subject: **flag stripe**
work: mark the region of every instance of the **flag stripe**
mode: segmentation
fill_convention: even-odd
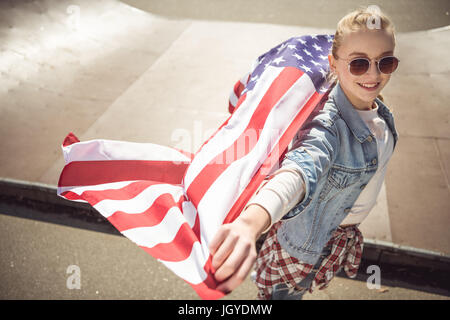
[[[99,202],[106,199],[113,200],[128,200],[134,198],[142,192],[147,188],[152,185],[157,184],[157,182],[151,181],[136,181],[130,183],[119,189],[107,189],[107,185],[102,185],[105,189],[101,190],[86,190],[79,194],[74,198],[81,198],[89,202],[93,207]],[[74,193],[72,190],[72,194]]]
[[[106,189],[111,190],[116,189],[121,189],[136,181],[122,181],[118,182],[114,182],[103,184],[96,185],[82,186],[58,186],[58,191],[59,193],[63,193],[67,191],[69,191],[79,194],[77,195],[82,195],[83,192],[88,191],[101,191]],[[154,183],[152,184],[159,183],[160,182],[145,181],[148,183]]]
[[[242,82],[243,81],[239,81],[235,84],[234,88],[234,92],[236,97],[239,97],[240,96],[242,91],[243,91],[245,86],[244,85]]]
[[[231,118],[230,116],[207,140],[203,143],[199,149],[195,154],[194,157],[201,152],[203,152],[203,147],[208,145],[212,138],[216,139],[216,137],[219,133],[220,134],[224,127],[227,127]],[[238,103],[236,107],[237,108],[241,105],[246,101],[246,93],[240,97],[238,101]],[[183,179],[186,180],[186,177]]]
[[[76,143],[80,142],[80,141],[71,131],[66,137],[63,142],[63,147],[65,147],[73,144]]]
[[[194,243],[199,241],[188,223],[183,223],[180,227],[177,232],[175,238],[171,241],[167,243],[160,243],[150,248],[145,246],[139,246],[155,258],[169,262],[174,262],[186,260],[190,256]],[[200,223],[197,215],[196,224]]]
[[[218,284],[214,278],[213,275],[215,272],[212,267],[212,258],[210,255],[208,259],[204,265],[203,269],[206,274],[206,278],[202,282],[198,283],[192,283],[186,280],[202,299],[219,299],[224,296],[224,293],[215,289]]]
[[[105,199],[97,203],[94,208],[103,214],[107,219],[114,213],[118,211],[122,211],[129,214],[134,214],[141,213],[151,207],[156,199],[163,193],[170,193],[176,201],[173,202],[178,202],[179,200],[184,194],[183,190],[181,186],[160,183],[153,185],[146,189],[135,197],[128,200],[117,200]]]
[[[163,220],[157,225],[150,227],[139,227],[127,230],[121,231],[125,236],[133,240],[137,245],[149,248],[155,247],[158,243],[168,243],[173,241],[178,231],[181,227],[186,221],[178,208],[172,206],[167,212]]]
[[[71,191],[65,191],[63,192],[58,192],[59,196],[63,197],[68,200],[75,201],[87,202],[83,197]]]
[[[182,211],[182,204],[185,200],[183,195],[177,202],[171,194],[166,193],[159,196],[148,209],[141,213],[135,213],[131,214],[120,211],[114,212],[108,219],[120,232],[137,227],[149,227],[154,226],[160,223],[166,215],[168,210],[174,207],[178,207]]]
[[[192,250],[190,256],[184,260],[175,262],[160,260],[163,264],[184,280],[194,285],[197,285],[203,282],[208,277],[208,273],[205,270],[209,256],[204,254],[202,246],[199,242],[195,242],[192,247]]]
[[[103,161],[74,161],[67,164],[64,168],[59,179],[58,186],[97,185],[112,182],[135,180],[152,180],[175,184],[180,184],[184,174],[190,162],[157,161],[137,160],[105,160]]]
[[[127,142],[111,140],[97,139],[99,140],[92,140],[71,144],[63,147],[65,160],[67,164],[73,161],[119,160],[141,160],[158,161],[156,160],[171,161],[190,162],[191,156],[189,152],[179,150],[179,149],[168,147],[150,143],[145,143]],[[74,136],[68,140],[73,140],[78,139]]]

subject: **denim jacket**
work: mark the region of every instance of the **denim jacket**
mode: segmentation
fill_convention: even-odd
[[[334,232],[347,215],[363,189],[367,184],[378,168],[377,145],[375,138],[345,95],[338,81],[324,105],[314,112],[299,131],[300,136],[299,140],[287,154],[285,159],[289,159],[300,172],[305,183],[305,195],[302,201],[287,213],[282,219],[282,224],[277,233],[277,237],[282,247],[291,255],[303,262],[310,264],[314,264],[320,256],[322,250]],[[398,135],[395,129],[393,116],[384,103],[377,97],[378,114],[384,119],[394,138],[394,150],[398,139]]]

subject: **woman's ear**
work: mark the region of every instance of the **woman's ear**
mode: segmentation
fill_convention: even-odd
[[[330,55],[329,53],[328,58],[330,69],[334,74],[335,72],[336,67],[335,64],[335,59],[331,53]]]

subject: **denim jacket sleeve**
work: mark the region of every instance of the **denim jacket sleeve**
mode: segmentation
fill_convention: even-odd
[[[326,113],[320,113],[310,121],[307,121],[298,133],[297,138],[291,149],[286,155],[282,165],[293,166],[300,172],[305,183],[305,193],[304,197],[296,207],[296,210],[292,210],[285,215],[283,219],[290,218],[303,211],[311,201],[321,178],[325,176],[335,159],[339,148],[339,142],[337,130],[334,120]]]

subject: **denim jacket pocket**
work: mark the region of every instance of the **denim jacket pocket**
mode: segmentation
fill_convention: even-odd
[[[319,196],[319,200],[328,200],[332,198],[345,189],[359,182],[361,178],[362,170],[355,169],[351,169],[334,165],[331,167],[327,177],[327,180]]]

